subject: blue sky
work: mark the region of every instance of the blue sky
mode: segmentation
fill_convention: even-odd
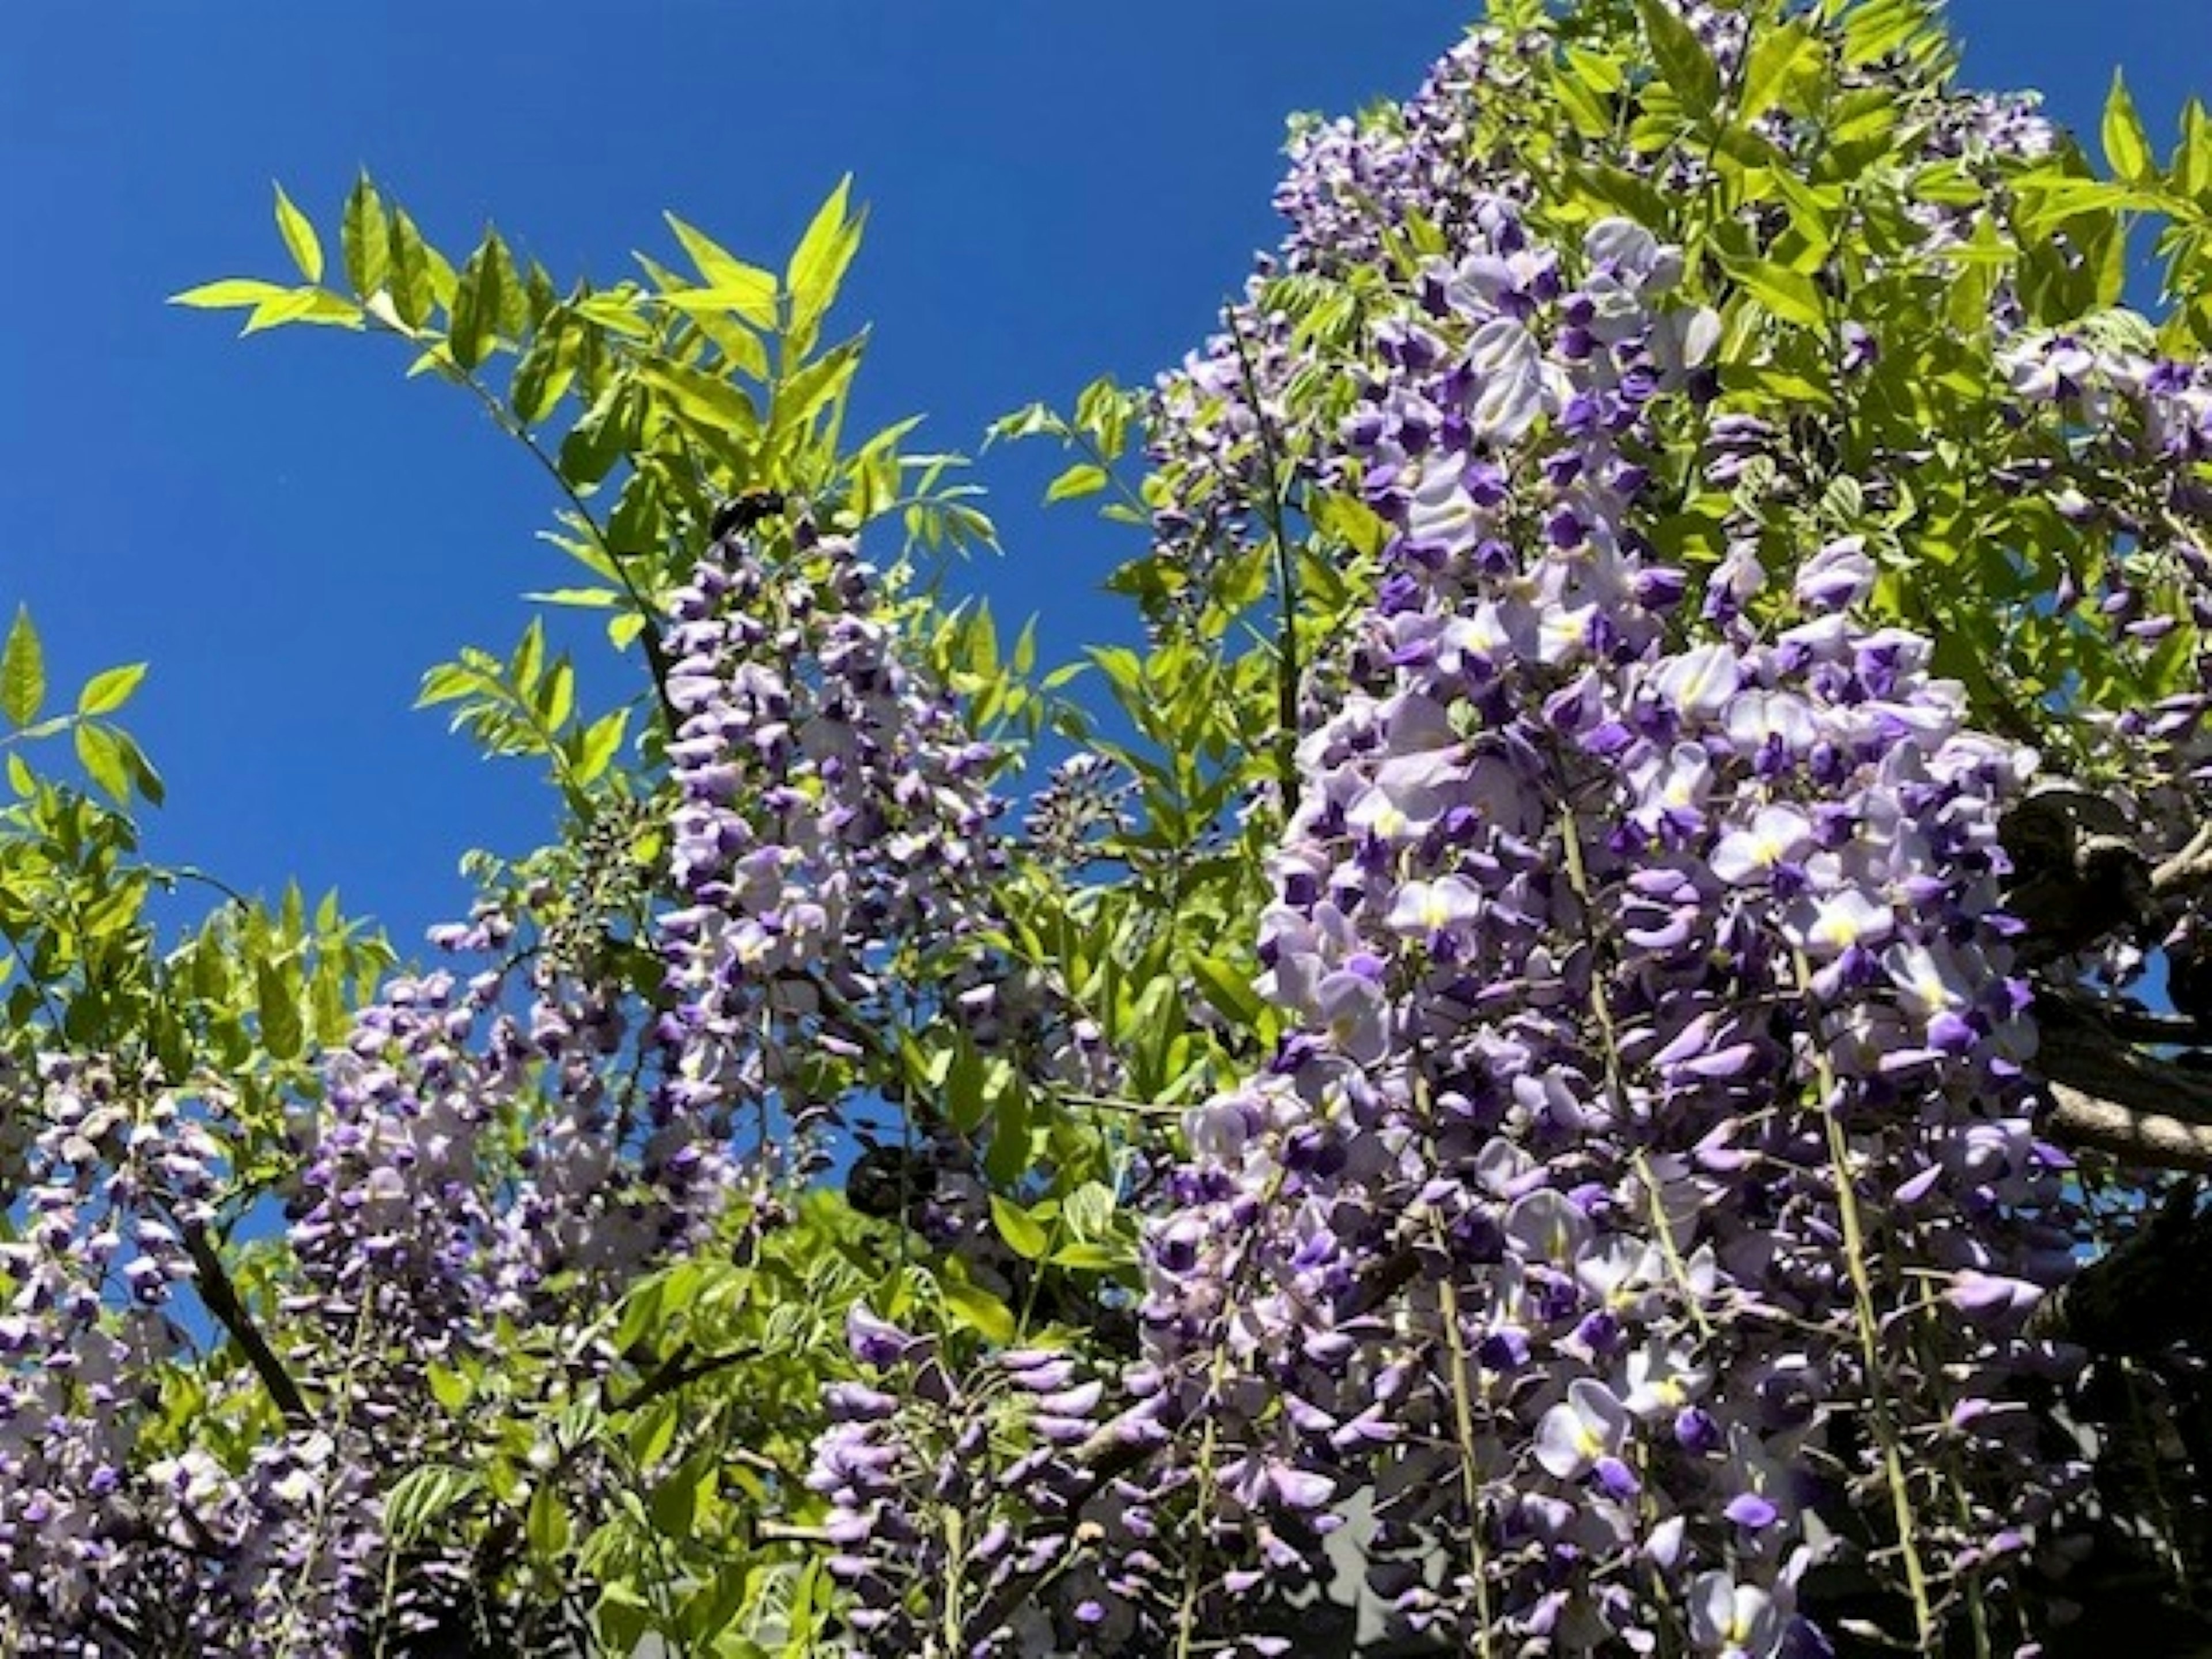
[[[362,165],[446,247],[466,246],[489,217],[556,275],[618,273],[633,248],[666,252],[659,214],[671,208],[751,258],[780,258],[820,197],[848,170],[872,214],[843,317],[874,327],[859,413],[872,422],[922,411],[935,445],[971,449],[989,419],[1032,398],[1061,401],[1100,371],[1140,381],[1194,344],[1274,228],[1268,204],[1286,113],[1407,94],[1474,12],[1439,0],[1133,0],[1085,9],[1017,0],[644,0],[618,9],[569,0],[386,0],[346,8],[245,0],[199,8],[123,0],[108,7],[15,7],[0,63],[0,216],[14,252],[0,276],[0,599],[30,603],[58,682],[119,659],[152,661],[132,721],[169,781],[172,804],[148,823],[150,850],[264,890],[295,874],[386,921],[404,949],[466,900],[455,861],[471,845],[522,852],[548,828],[549,798],[522,769],[487,766],[412,702],[421,671],[466,641],[505,647],[525,620],[517,593],[562,578],[534,534],[551,507],[543,483],[456,392],[401,379],[396,355],[357,337],[289,332],[240,343],[222,319],[165,307],[163,296],[216,276],[283,274],[269,210],[273,178],[324,223]],[[2163,143],[2194,70],[2212,94],[2212,9],[2196,0],[1954,0],[1975,84],[2043,87],[2059,118],[2090,130],[2117,63]],[[1033,509],[1052,459],[1039,449],[985,458],[1007,556],[975,574],[1005,614],[1044,611],[1063,643],[1127,629],[1095,583],[1132,546],[1092,527],[1082,509]]]

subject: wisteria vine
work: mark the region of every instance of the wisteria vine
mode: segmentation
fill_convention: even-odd
[[[1537,221],[1512,100],[1554,37],[1476,32],[1401,112],[1304,129],[1279,201],[1293,228],[1221,336],[1164,386],[1152,437],[1166,491],[1156,554],[1205,580],[1253,540],[1282,533],[1271,492],[1347,488],[1387,526],[1369,615],[1309,679],[1292,817],[1273,855],[1260,984],[1291,1031],[1266,1071],[1188,1117],[1188,1158],[1147,1239],[1141,1359],[1079,1386],[1063,1359],[1009,1355],[1007,1376],[955,1388],[925,1338],[857,1328],[855,1354],[898,1386],[854,1395],[815,1476],[835,1501],[866,1652],[1272,1652],[1346,1572],[1339,1533],[1386,1630],[1460,1651],[1825,1652],[1836,1635],[1802,1599],[1811,1574],[1918,1651],[1967,1626],[1982,1650],[2020,1640],[2088,1472],[2084,1446],[2050,1415],[2081,1357],[2031,1329],[2034,1310],[2071,1273],[2085,1218],[2069,1156],[2038,1128],[2028,988],[2014,965],[1998,825],[2038,764],[2032,749],[1973,729],[1965,688],[1932,674],[1930,640],[1875,615],[1876,549],[1764,513],[1795,439],[1721,402],[1719,316],[1680,298],[1683,251],[1617,217],[1563,240]],[[2024,403],[2062,405],[2053,449],[2079,456],[2142,421],[2164,465],[2198,441],[2193,372],[2021,332],[2000,368]],[[1924,154],[2000,172],[2053,145],[2028,105],[1928,91]],[[1680,498],[1661,466],[1688,447],[1708,489],[1740,492],[1718,563],[1689,569],[1656,555],[1650,529]],[[2112,568],[2100,612],[2147,646],[2172,631]],[[1697,6],[1683,12],[1723,76],[1739,66],[1747,18]],[[1972,228],[1954,207],[1921,202],[1910,258],[1935,259]],[[1845,385],[1878,360],[1878,336],[1847,321],[1832,365]],[[1637,157],[1669,193],[1711,188],[1693,155]],[[1818,141],[1778,116],[1767,131],[1784,149]],[[1300,314],[1298,282],[1344,296]],[[1446,245],[1407,260],[1409,222]],[[994,1440],[1007,1461],[993,1483],[974,1464]],[[2056,464],[2012,485],[2062,492]]]
[[[2106,295],[2083,176],[2027,182],[2068,150],[2032,101],[1957,92],[1945,56],[1875,7],[1592,0],[1498,6],[1401,106],[1293,128],[1282,244],[1148,407],[1150,548],[1132,580],[1152,640],[1252,697],[1190,769],[1079,745],[1012,827],[1017,697],[964,619],[845,533],[903,474],[875,449],[815,503],[755,489],[696,548],[690,482],[638,455],[616,517],[653,517],[676,561],[638,605],[662,728],[597,792],[574,781],[562,854],[500,878],[313,1061],[274,1170],[228,1166],[255,1139],[222,1074],[20,1041],[0,1073],[0,1647],[32,1656],[566,1654],[692,1618],[735,1652],[817,1637],[860,1656],[1275,1656],[1359,1648],[1811,1659],[1869,1642],[1912,1652],[2038,1653],[2095,1513],[2100,1441],[2060,1309],[2100,1213],[2050,1061],[2078,989],[2122,1008],[2159,951],[2182,1004],[2209,928],[2206,764],[2212,374]],[[766,1317],[756,1346],[698,1347],[708,1305],[817,1291],[763,1267],[812,1207],[830,1257],[877,1286],[825,1292],[804,1404],[750,1382],[802,1321]],[[2064,927],[2014,850],[2039,792],[2086,826],[2120,919]],[[1210,911],[1110,925],[1157,860],[1237,868],[1257,982],[1230,985]],[[1974,514],[1973,587],[1911,579]],[[1960,647],[1959,605],[1987,603],[2013,631],[1998,659]],[[716,400],[689,360],[649,380],[695,423]],[[793,273],[842,263],[843,191]],[[1944,387],[1957,430],[1900,422],[1921,380]],[[1206,823],[1160,824],[1224,777],[1245,787]],[[2127,1379],[2138,1407],[2198,1361],[2185,1352]],[[723,1443],[702,1447],[676,1401],[710,1399]],[[1118,982],[1141,957],[1183,1007]],[[781,1463],[727,1427],[769,1419]],[[1240,774],[1229,732],[1274,745]]]

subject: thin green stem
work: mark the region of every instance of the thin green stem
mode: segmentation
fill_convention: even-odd
[[[1919,1544],[1903,1449],[1888,1398],[1880,1324],[1869,1271],[1866,1231],[1851,1170],[1850,1148],[1841,1121],[1829,1104],[1837,1083],[1827,1057],[1820,1053],[1815,1060],[1820,1105],[1844,1237],[1844,1262],[1850,1283],[1873,1425],[1880,1445],[1914,1616],[1919,1651],[1930,1655],[1936,1650],[1938,1632]],[[1798,986],[1809,995],[1811,972],[1802,949],[1794,953]]]
[[[947,1558],[939,1629],[946,1659],[957,1659],[962,1652],[962,1614],[959,1591],[965,1556],[965,1539],[961,1514],[956,1508],[947,1507],[945,1516]]]
[[[1492,1618],[1484,1531],[1481,1479],[1477,1459],[1470,1362],[1461,1321],[1457,1285],[1448,1276],[1439,1283],[1439,1305],[1452,1371],[1452,1401],[1455,1434],[1459,1442],[1462,1499],[1467,1509],[1466,1532],[1469,1571],[1475,1599],[1478,1624],[1474,1651],[1479,1659],[1493,1659]]]
[[[478,398],[496,427],[526,451],[550,478],[606,562],[641,625],[639,639],[671,738],[677,734],[683,722],[668,694],[671,667],[655,624],[656,611],[630,577],[623,554],[611,543],[574,484],[564,476],[558,465],[492,390],[471,371],[457,371],[452,378]],[[370,312],[373,325],[418,346],[423,343],[413,330],[398,327]]]
[[[1190,1659],[1195,1632],[1197,1596],[1206,1559],[1206,1530],[1213,1503],[1213,1464],[1218,1437],[1218,1420],[1210,1413],[1202,1433],[1198,1462],[1199,1491],[1194,1510],[1199,1531],[1186,1558],[1182,1589],[1178,1609],[1175,1659]],[[1212,1377],[1218,1392],[1226,1352],[1224,1346],[1216,1345]]]
[[[1711,1338],[1711,1323],[1692,1285],[1690,1273],[1663,1202],[1660,1182],[1645,1151],[1639,1146],[1632,1154],[1632,1165],[1644,1192],[1655,1233],[1680,1295],[1701,1337]],[[1617,1109],[1625,1109],[1627,1094],[1616,1028],[1601,976],[1593,972],[1590,995],[1591,1010],[1599,1029],[1607,1090]],[[1571,807],[1563,809],[1560,824],[1564,856],[1571,886],[1586,916],[1594,913],[1594,901],[1580,841],[1578,820]]]
[[[1276,751],[1277,776],[1286,820],[1294,813],[1299,793],[1295,757],[1298,733],[1298,691],[1302,672],[1297,630],[1300,600],[1295,557],[1287,536],[1279,463],[1273,424],[1266,411],[1250,346],[1233,304],[1224,313],[1238,358],[1243,386],[1255,422],[1266,483],[1259,505],[1273,544],[1280,632],[1276,650],[1277,732]]]
[[[356,1376],[369,1338],[374,1296],[374,1279],[363,1284],[354,1329],[349,1340],[344,1365],[338,1374],[349,1385],[339,1388],[330,1458],[333,1467],[317,1485],[313,1513],[308,1525],[307,1547],[299,1565],[289,1578],[283,1605],[283,1623],[278,1638],[271,1650],[275,1659],[289,1659],[301,1606],[297,1592],[310,1586],[317,1562],[325,1547],[333,1482],[343,1478],[343,1443],[350,1426],[356,1390],[349,1385]],[[383,1652],[389,1617],[379,1617],[379,1654]],[[389,1602],[380,1612],[389,1614]]]

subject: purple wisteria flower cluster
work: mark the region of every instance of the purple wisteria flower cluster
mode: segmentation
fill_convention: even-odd
[[[1151,449],[1164,483],[1154,556],[1177,563],[1193,593],[1284,526],[1281,496],[1349,489],[1385,527],[1370,609],[1308,674],[1294,813],[1272,859],[1260,982],[1288,1030],[1267,1070],[1196,1111],[1145,1251],[1144,1354],[1060,1432],[963,1430],[952,1382],[887,1391],[823,1447],[861,1652],[984,1652],[1012,1641],[1013,1607],[1052,1626],[1014,1650],[1148,1653],[1256,1644],[1328,1589],[1349,1528],[1367,1595],[1395,1632],[1453,1650],[1812,1655],[1829,1647],[1811,1582],[1855,1587],[1892,1639],[1929,1650],[1954,1626],[1998,1644],[2087,1468],[2046,1410],[2080,1363],[2029,1322],[2070,1271],[2082,1217],[2067,1156],[2037,1133],[2027,988],[2014,964],[1997,824],[2037,765],[2032,751],[1978,732],[1925,635],[1876,619],[1882,548],[1843,527],[1816,534],[1822,483],[1789,431],[1723,401],[1721,317],[1685,296],[1685,254],[1624,216],[1552,220],[1528,175],[1516,102],[1559,42],[1482,30],[1450,53],[1402,110],[1298,131],[1279,204],[1293,228],[1221,332],[1161,388]],[[1918,159],[2001,174],[2053,142],[2027,102],[1963,97],[1917,85]],[[1662,556],[1653,532],[1694,489],[1717,506],[1717,557],[1700,566]],[[1899,270],[1965,240],[1972,212],[1932,197],[1900,215]],[[1684,198],[1711,185],[1709,161],[1682,148],[1607,159]],[[1745,17],[1698,5],[1682,11],[1723,76],[1745,47]],[[1846,386],[1881,361],[1877,330],[1845,319],[1828,369]],[[976,1529],[947,1510],[1043,1540],[1033,1562],[965,1551]],[[1880,453],[1855,500],[1894,507],[1914,456]],[[1759,131],[1785,161],[1826,140],[1778,112]],[[862,1361],[904,1379],[905,1337],[855,1345]],[[2018,297],[1999,281],[1989,312],[2016,327]],[[936,1496],[939,1456],[958,1465],[961,1497]],[[1871,89],[1891,64],[1840,72]]]
[[[556,948],[545,923],[562,899],[541,882],[431,936],[447,963],[391,981],[325,1060],[283,1232],[296,1267],[266,1318],[270,1376],[246,1367],[209,1382],[211,1408],[283,1419],[233,1459],[200,1445],[141,1448],[134,1436],[161,1364],[188,1352],[173,1298],[184,1285],[216,1305],[183,1230],[211,1226],[228,1171],[199,1117],[161,1091],[64,1060],[14,1085],[9,1122],[44,1125],[18,1152],[27,1225],[0,1256],[13,1300],[0,1328],[10,1360],[1,1376],[0,1625],[13,1653],[349,1656],[362,1641],[427,1634],[495,1592],[459,1539],[394,1540],[384,1509],[391,1479],[421,1465],[470,1466],[474,1425],[439,1401],[440,1382],[497,1363],[523,1334],[556,1335],[566,1390],[618,1374],[606,1316],[630,1285],[722,1232],[775,1225],[820,1165],[822,1130],[853,1091],[896,1082],[884,1035],[898,1022],[1006,1002],[980,939],[989,881],[1000,868],[994,749],[971,739],[949,694],[911,663],[896,587],[843,540],[801,532],[787,553],[735,535],[709,549],[672,605],[667,700],[682,721],[668,747],[665,904],[561,923],[585,935],[634,928],[662,975],[641,988],[622,977],[620,954]],[[566,1501],[587,1522],[615,1482],[588,1446],[562,1455]]]
[[[1103,1431],[1097,1419],[1106,1386],[1066,1355],[1041,1349],[1005,1349],[963,1379],[942,1361],[936,1340],[908,1334],[856,1304],[848,1322],[851,1355],[876,1381],[833,1383],[826,1395],[830,1425],[818,1440],[806,1485],[829,1500],[830,1569],[852,1598],[844,1621],[866,1652],[1083,1655],[1154,1650],[1169,1638],[1164,1623],[1147,1614],[1161,1561],[1144,1550],[1156,1528],[1141,1502],[1114,1506],[1110,1533],[1119,1547],[1109,1582],[1087,1554],[1108,1532],[1092,1498],[1098,1483],[1081,1452],[1092,1443],[1142,1445],[1142,1434],[1127,1424]],[[1010,1444],[1028,1448],[1002,1468],[994,1455]],[[940,1525],[946,1510],[963,1517],[957,1533]]]
[[[366,1495],[362,1444],[348,1464],[331,1435],[293,1423],[258,1442],[234,1472],[200,1449],[148,1445],[143,1431],[162,1368],[188,1351],[182,1304],[199,1271],[191,1244],[213,1222],[224,1159],[199,1103],[185,1099],[152,1075],[120,1076],[102,1064],[54,1054],[8,1084],[10,1121],[38,1123],[23,1168],[21,1229],[0,1250],[10,1295],[0,1333],[0,1641],[10,1653],[48,1656],[204,1650],[248,1658],[346,1651],[316,1632],[327,1610],[368,1594],[367,1559],[343,1539],[320,1536],[319,1518]],[[210,1397],[237,1394],[236,1377],[209,1380]]]
[[[2033,1657],[2060,1603],[2045,1581],[2128,1530],[2184,1561],[2170,1516],[2116,1513],[2099,1387],[2125,1389],[2148,1465],[2201,1391],[2199,1335],[2087,1359],[2068,1344],[2102,1167],[2069,1159],[2062,1060],[2124,1015],[2124,1059],[2212,1029],[2212,370],[2117,304],[2125,238],[2032,99],[1967,96],[1912,7],[1749,0],[1499,6],[1400,107],[1293,126],[1282,243],[1150,407],[1152,550],[1113,585],[1141,599],[1154,654],[1097,653],[1171,769],[1107,742],[1056,767],[1018,834],[1003,827],[1014,681],[960,617],[772,490],[747,492],[653,620],[658,714],[634,768],[574,786],[562,844],[524,860],[316,1055],[314,1097],[234,1122],[224,1081],[60,1054],[0,1066],[0,1649],[42,1659],[338,1659],[784,1635],[861,1656],[1127,1659],[1349,1650],[1820,1659],[1846,1645]],[[1087,393],[1070,430],[1118,457],[1133,399]],[[2173,1018],[2125,1003],[2164,936]],[[882,451],[823,498],[866,511]],[[273,1058],[282,1000],[258,980],[259,1036]]]
[[[1182,1211],[1156,1231],[1150,1262],[1148,1382],[1180,1396],[1170,1414],[1246,1470],[1232,1496],[1260,1514],[1307,1513],[1355,1487],[1378,1494],[1369,1580],[1405,1626],[1469,1646],[1538,1637],[1570,1650],[1658,1646],[1692,1608],[1728,1605],[1741,1651],[1781,1652],[1802,1574],[1831,1553],[1904,1565],[1924,1621],[2020,1549],[2080,1474],[2040,1443],[2029,1400],[2068,1360],[2024,1334],[2025,1317],[2069,1267],[2063,1158],[2037,1140],[2022,1079],[2025,988],[2008,975],[1996,823],[2030,758],[1963,729],[1960,690],[1928,676],[1925,640],[1853,620],[1876,571],[1848,540],[1803,559],[1789,595],[1770,594],[1754,550],[1741,549],[1691,616],[1686,580],[1644,544],[1652,403],[1689,381],[1677,344],[1700,331],[1665,308],[1679,262],[1643,230],[1605,221],[1568,253],[1534,242],[1501,202],[1481,242],[1426,271],[1417,307],[1377,331],[1385,365],[1349,428],[1369,502],[1392,526],[1388,571],[1353,664],[1354,693],[1301,747],[1304,802],[1275,858],[1277,897],[1262,922],[1263,987],[1297,1027],[1267,1074],[1194,1115]]]
[[[675,602],[669,696],[683,723],[669,759],[684,800],[674,820],[673,878],[684,904],[661,920],[677,1007],[657,1034],[670,1056],[657,1110],[712,1125],[771,1103],[801,1133],[848,1085],[852,1066],[922,1005],[897,1003],[933,980],[957,989],[981,952],[990,882],[1003,865],[991,828],[1003,805],[988,787],[1000,753],[969,735],[949,691],[915,672],[900,655],[897,596],[847,538],[803,538],[792,564],[778,569],[757,559],[706,564]],[[827,1063],[835,1085],[813,1074]]]

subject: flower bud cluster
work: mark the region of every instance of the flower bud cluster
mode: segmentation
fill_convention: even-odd
[[[898,637],[899,596],[850,539],[802,532],[790,559],[775,562],[740,538],[722,542],[675,598],[669,698],[682,724],[668,757],[681,800],[673,821],[673,878],[681,905],[660,923],[674,1007],[658,1030],[665,1075],[653,1102],[654,1160],[672,1185],[714,1183],[733,1127],[756,1115],[788,1127],[760,1133],[761,1168],[775,1143],[814,1128],[915,985],[951,977],[978,956],[988,884],[1003,862],[990,831],[1002,805],[988,787],[999,751],[969,738],[949,693],[908,664]]]
[[[1109,1414],[1106,1383],[1067,1354],[1043,1349],[1004,1349],[957,1379],[933,1339],[914,1335],[856,1304],[848,1322],[852,1356],[870,1381],[833,1383],[824,1396],[830,1426],[818,1441],[806,1486],[829,1500],[830,1569],[850,1597],[843,1615],[854,1655],[956,1653],[975,1656],[1083,1656],[1171,1650],[1180,1582],[1146,1488],[1115,1474],[1165,1438],[1147,1407]]]

